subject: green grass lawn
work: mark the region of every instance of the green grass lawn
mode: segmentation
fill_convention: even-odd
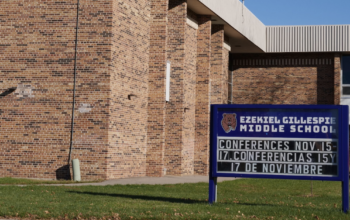
[[[82,219],[86,218],[127,219],[241,219],[245,218],[260,219],[350,219],[350,215],[341,213],[341,182],[329,182],[313,181],[313,190],[314,196],[310,197],[310,181],[278,180],[250,179],[242,179],[234,181],[228,181],[218,184],[218,203],[211,206],[207,203],[208,191],[208,183],[191,184],[157,185],[77,186],[37,186],[33,185],[24,187],[10,186],[0,186],[0,216],[7,217],[54,218]]]
[[[45,180],[27,179],[19,178],[3,177],[5,178],[0,178],[0,185],[30,185],[49,184],[67,184],[82,183],[101,182],[103,181],[85,181],[77,182],[69,180]]]

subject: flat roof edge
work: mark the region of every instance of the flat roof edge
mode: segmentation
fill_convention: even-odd
[[[240,33],[263,51],[266,51],[266,26],[248,9],[238,0],[221,0],[217,1],[211,0],[199,0],[200,2],[222,19],[228,24]]]

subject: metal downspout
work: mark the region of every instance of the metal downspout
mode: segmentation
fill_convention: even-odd
[[[73,94],[73,98],[72,113],[71,128],[70,147],[69,152],[68,165],[70,165],[71,159],[71,155],[73,148],[73,143],[74,125],[74,119],[75,113],[74,115],[75,110],[76,88],[76,84],[77,66],[77,54],[78,38],[79,22],[79,18],[80,0],[78,0],[77,3],[77,10],[76,29],[76,33],[75,46],[75,50],[74,69],[74,77]]]

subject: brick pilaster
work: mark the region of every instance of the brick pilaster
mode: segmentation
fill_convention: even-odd
[[[225,97],[224,93],[227,89],[226,88],[227,79],[225,82],[224,79],[228,77],[223,75],[225,74],[224,68],[224,25],[212,25],[211,48],[211,56],[210,60],[211,65],[210,74],[210,104],[222,104],[227,102],[227,98],[225,101]]]
[[[182,150],[181,155],[182,159],[181,164],[181,175],[194,175],[194,164],[195,142],[195,121],[196,89],[197,55],[197,29],[187,24],[185,26],[185,65],[183,81],[184,87],[184,102],[183,125]],[[197,15],[188,9],[187,16],[193,20],[197,21]]]
[[[184,76],[185,54],[185,33],[187,13],[187,5],[186,0],[169,0],[168,23],[168,58],[171,62],[171,78],[170,97],[170,101],[167,105],[166,116],[166,142],[165,161],[168,175],[181,175],[182,171],[181,169],[182,157],[183,133],[184,101]]]
[[[223,52],[223,70],[222,81],[223,85],[222,89],[223,93],[222,94],[223,104],[227,104],[229,103],[228,100],[229,95],[228,92],[228,88],[229,70],[229,55],[230,51],[224,47]],[[224,36],[224,42],[229,42],[229,38],[226,36]]]
[[[341,89],[341,67],[340,56],[339,54],[335,54],[334,59],[334,104],[336,105],[340,105]]]
[[[148,147],[147,151],[146,160],[147,167],[146,172],[147,176],[163,176],[164,160],[165,134],[165,111],[166,107],[165,96],[165,81],[166,71],[167,49],[167,30],[168,0],[151,0],[151,14],[150,37],[150,52],[149,81],[148,114],[148,139],[147,143]]]
[[[209,166],[209,141],[210,99],[209,94],[210,90],[209,86],[210,72],[211,46],[211,16],[199,16],[198,21],[199,27],[197,31],[197,66],[196,89],[196,118],[195,141],[195,147],[194,170],[195,174],[206,175],[208,174]]]
[[[148,92],[149,50],[150,6],[148,0],[125,0],[121,1],[111,1],[113,4],[113,12],[112,35],[107,39],[111,39],[112,43],[111,51],[112,57],[110,68],[110,86],[111,94],[109,100],[109,107],[110,111],[109,120],[109,129],[108,133],[109,139],[108,157],[107,158],[108,170],[107,175],[109,179],[146,176],[146,168],[147,136]],[[130,23],[134,25],[130,29]]]

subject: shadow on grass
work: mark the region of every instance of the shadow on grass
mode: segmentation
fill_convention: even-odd
[[[191,199],[172,198],[170,197],[149,196],[143,195],[130,195],[126,194],[108,193],[90,192],[84,191],[86,192],[74,191],[66,191],[69,193],[81,194],[97,196],[101,196],[118,197],[130,199],[139,199],[147,201],[153,201],[168,202],[173,203],[194,204],[201,204],[205,205],[209,203],[206,201],[202,201]],[[277,204],[255,203],[249,203],[246,202],[242,203],[234,203],[234,205],[241,206],[255,206],[277,208],[277,207],[282,208],[288,207],[289,210],[298,210],[302,208],[301,207],[297,207],[285,204]],[[301,209],[308,210],[323,209],[325,208],[323,207],[308,207],[306,206]],[[232,205],[233,203],[225,201],[226,202],[219,202],[219,204]],[[332,211],[332,207],[328,207],[329,211]]]
[[[341,209],[339,208],[332,208],[331,206],[327,207],[315,207],[307,206],[299,207],[289,204],[275,204],[257,203],[248,203],[244,202],[246,203],[235,203],[235,205],[240,206],[256,206],[276,208],[287,208],[289,211],[294,210],[296,211],[302,209],[305,211],[306,210],[312,211],[313,210],[324,210],[326,209],[330,211],[341,211]],[[222,202],[222,204],[229,205],[233,203],[227,202]]]
[[[205,201],[201,201],[190,199],[173,198],[169,197],[148,196],[138,195],[119,194],[113,193],[114,194],[108,193],[88,192],[70,191],[66,191],[69,193],[84,194],[88,195],[101,196],[120,197],[124,198],[133,199],[138,199],[150,201],[150,200],[157,201],[166,202],[177,203],[196,204],[206,204],[209,202]]]

